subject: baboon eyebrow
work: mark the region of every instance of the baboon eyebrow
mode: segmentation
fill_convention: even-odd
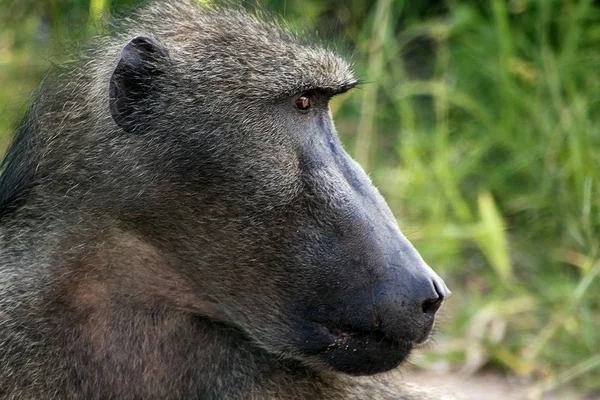
[[[337,82],[313,82],[303,85],[294,86],[280,92],[279,93],[273,92],[273,95],[277,97],[281,96],[286,97],[320,93],[330,98],[348,91],[357,86],[363,84],[362,80],[353,77],[350,79],[344,80],[340,80]]]
[[[323,86],[319,87],[319,85],[310,91],[319,92],[331,97],[344,93],[361,84],[362,82],[359,80],[354,80],[339,84],[339,85]]]
[[[357,86],[363,83],[359,80],[355,80],[353,81],[347,82],[335,88],[331,91],[330,92],[332,96],[344,93]]]

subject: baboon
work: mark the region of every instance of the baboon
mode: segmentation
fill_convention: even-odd
[[[206,7],[189,0],[147,4],[135,18],[126,19],[44,80],[2,163],[0,186],[0,389],[1,399],[340,399],[416,399],[439,398],[411,388],[397,388],[371,375],[393,369],[430,336],[435,314],[449,292],[443,281],[431,270],[400,231],[388,207],[361,167],[343,150],[334,128],[327,100],[358,84],[347,63],[329,50],[307,42],[270,19],[230,8]]]

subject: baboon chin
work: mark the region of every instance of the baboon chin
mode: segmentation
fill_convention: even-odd
[[[414,399],[438,398],[373,379],[351,377],[392,370],[405,360],[412,348],[428,340],[437,310],[450,293],[442,279],[431,270],[400,231],[390,209],[361,167],[345,152],[337,136],[328,103],[333,96],[350,90],[359,83],[346,62],[329,50],[311,44],[277,25],[239,10],[203,7],[191,1],[156,2],[141,9],[137,16],[116,24],[112,33],[96,39],[80,57],[45,79],[4,159],[0,187],[0,392],[2,399]]]

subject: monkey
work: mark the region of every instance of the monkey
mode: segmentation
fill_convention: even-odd
[[[328,103],[332,97],[350,90],[359,83],[347,62],[327,48],[310,42],[271,19],[230,7],[208,7],[191,0],[165,0],[144,5],[135,17],[124,18],[105,34],[95,38],[79,56],[49,74],[42,83],[3,160],[0,181],[0,399],[30,399],[250,399],[349,400],[440,399],[441,395],[407,385],[398,387],[380,377],[383,372],[393,370],[429,338],[437,311],[450,293],[445,283],[425,262],[401,232],[390,209],[363,169],[346,153],[336,133]]]

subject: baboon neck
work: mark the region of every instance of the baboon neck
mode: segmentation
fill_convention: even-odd
[[[294,361],[281,360],[258,347],[238,329],[218,321],[214,306],[192,290],[185,279],[172,272],[174,260],[143,240],[129,233],[117,231],[68,257],[70,263],[61,274],[63,278],[52,291],[46,310],[52,321],[48,341],[61,352],[68,347],[68,353],[61,356],[69,360],[60,376],[76,376],[85,387],[80,398],[209,399],[240,399],[251,398],[254,391],[261,393],[265,385],[271,385],[275,381],[296,381],[298,373],[308,379],[313,372]],[[311,390],[311,399],[318,399],[317,392]],[[300,387],[291,387],[294,391],[307,389]],[[293,395],[287,398],[304,398]]]
[[[163,309],[178,312],[185,312],[202,317],[216,318],[217,314],[215,307],[205,295],[197,290],[184,276],[177,271],[176,265],[178,261],[175,256],[162,249],[156,247],[135,234],[112,228],[107,234],[98,236],[88,243],[80,245],[68,244],[69,250],[73,253],[64,266],[64,290],[70,297],[71,303],[80,307],[93,309],[99,305],[109,305],[128,306],[133,309],[148,310]]]
[[[259,387],[264,371],[259,360],[263,357],[237,330],[188,313],[156,309],[151,311],[121,308],[110,313],[96,311],[74,318],[78,327],[71,360],[78,368],[73,371],[88,388],[78,399],[102,398],[185,399],[215,399],[228,398],[237,399],[248,398],[248,391]]]

